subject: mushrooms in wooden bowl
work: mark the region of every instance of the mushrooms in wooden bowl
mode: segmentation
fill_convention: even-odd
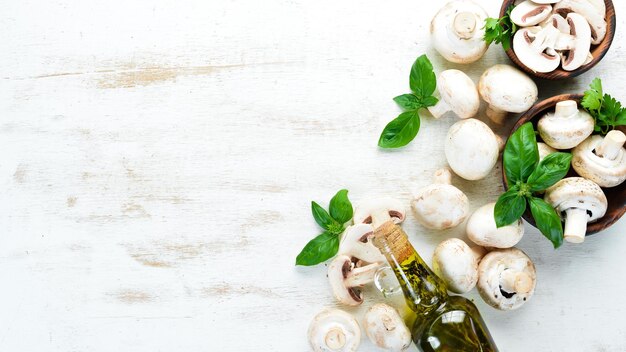
[[[594,118],[581,107],[582,94],[563,94],[538,102],[522,115],[512,129],[509,138],[521,127],[528,122],[532,123],[534,130],[538,132],[536,136],[540,160],[557,151],[572,153],[571,166],[566,176],[537,197],[542,198],[554,208],[564,223],[564,237],[567,242],[581,243],[587,235],[595,234],[607,228],[617,221],[626,211],[626,150],[623,146],[626,141],[626,126],[619,126],[604,136],[594,131]],[[524,219],[533,226],[538,227],[528,208],[523,215]],[[509,189],[503,156],[503,181],[505,189]]]
[[[612,43],[616,25],[615,10],[611,0],[504,0],[500,12],[500,18],[507,16],[517,28],[510,45],[505,51],[509,58],[521,69],[531,75],[542,79],[557,80],[578,76],[598,64],[608,51]]]

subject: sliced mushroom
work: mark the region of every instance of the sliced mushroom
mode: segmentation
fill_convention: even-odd
[[[440,278],[444,280],[448,289],[455,293],[465,293],[474,288],[478,279],[478,264],[485,252],[482,247],[478,247],[474,250],[468,246],[465,242],[457,238],[450,238],[440,243],[436,248],[433,257],[433,270]]]
[[[376,271],[381,267],[381,263],[373,263],[360,267],[356,267],[351,257],[344,255],[338,255],[333,259],[328,268],[328,277],[333,293],[337,300],[346,305],[351,306],[359,306],[363,301],[361,289],[364,285],[373,282]]]
[[[499,147],[497,139],[492,130],[483,122],[472,118],[459,121],[451,126],[448,132],[444,146],[446,158],[451,169],[459,176],[467,180],[478,180],[487,176],[496,164],[499,154]]]
[[[477,209],[469,218],[466,228],[466,233],[472,242],[480,246],[498,248],[509,248],[514,246],[520,241],[524,234],[524,226],[521,218],[509,225],[498,228],[496,225],[494,214],[496,202],[491,202]]]
[[[550,25],[545,28],[537,27],[522,28],[515,33],[513,41],[513,47],[516,55],[523,64],[530,69],[536,72],[550,72],[555,70],[559,65],[561,61],[560,57],[556,52],[553,45],[550,41],[556,42],[556,36],[559,32],[557,28]],[[554,39],[546,38],[550,36]]]
[[[309,326],[308,333],[308,339],[312,349],[316,352],[356,352],[360,344],[361,336],[360,326],[354,317],[346,312],[338,309],[325,309],[314,317]]]
[[[568,33],[570,32],[569,28],[569,24],[567,22],[565,18],[557,14],[551,14],[549,17],[540,24],[540,27],[544,28],[550,25],[559,30],[559,32],[564,33]]]
[[[481,296],[486,303],[497,309],[504,310],[512,310],[517,309],[530,299],[533,295],[536,283],[536,273],[534,264],[528,256],[522,251],[516,248],[509,248],[495,250],[488,253],[481,260],[478,268],[479,274],[479,279],[477,285],[478,290]]]
[[[552,7],[548,4],[540,4],[530,0],[526,0],[515,6],[511,12],[510,18],[512,22],[519,26],[524,27],[533,26],[543,21],[548,17],[549,17],[552,11]]]
[[[575,70],[585,63],[590,50],[591,40],[591,33],[589,25],[583,16],[576,13],[569,13],[566,19],[570,28],[569,34],[573,37],[573,42],[567,46],[572,48],[571,49],[562,54],[562,66],[564,70],[569,71]]]
[[[355,224],[363,223],[366,224],[372,224],[375,228],[390,219],[397,224],[403,222],[405,218],[405,208],[401,201],[391,198],[383,197],[385,198],[377,198],[366,200],[358,204],[355,209],[353,220]]]
[[[392,307],[383,303],[379,303],[372,306],[366,313],[364,321],[364,327],[367,335],[372,343],[378,347],[390,351],[404,351],[411,345],[411,333],[404,323],[398,312]]]
[[[586,233],[587,223],[594,221],[603,216],[606,212],[608,204],[606,196],[600,187],[594,182],[581,177],[569,177],[561,180],[547,190],[544,197],[545,201],[552,205],[561,216],[565,218],[564,239],[569,242],[574,243],[580,243],[584,241]]]
[[[459,70],[451,69],[441,72],[437,80],[437,88],[440,95],[440,98],[437,104],[428,108],[428,109],[435,118],[438,118],[449,112],[453,112],[457,116],[462,119],[473,117],[477,114],[480,103],[478,92],[475,84],[466,74]]]
[[[538,97],[538,90],[536,85],[529,77],[519,70],[508,65],[495,65],[483,72],[478,85],[479,92],[482,97],[489,105],[486,112],[487,116],[493,121],[497,123],[502,123],[508,112],[519,113],[526,111],[534,104]]]
[[[441,8],[432,20],[430,28],[431,36],[431,41],[436,50],[447,60],[451,62],[465,64],[473,62],[481,58],[487,49],[487,43],[483,40],[484,34],[484,29],[483,24],[488,16],[486,12],[480,5],[473,1],[451,1]]]
[[[539,4],[553,4],[558,2],[562,0],[532,0],[534,3]]]
[[[588,137],[593,131],[595,123],[592,116],[586,112],[579,109],[576,101],[571,100],[567,100],[556,103],[555,113],[548,113],[539,120],[537,127],[539,134],[545,143],[554,148],[559,149],[571,149]]]
[[[544,143],[540,142],[537,143],[539,154],[539,159],[540,161],[544,159],[547,155],[557,152],[557,150],[551,147]]]
[[[626,140],[626,135],[620,131],[616,130],[612,130],[604,137],[597,135],[591,136],[573,149],[572,167],[579,175],[596,183],[602,187],[614,187],[620,184],[626,180],[626,149],[622,148]]]
[[[590,27],[591,43],[597,45],[604,39],[607,29],[607,24],[605,18],[605,8],[596,1],[582,0],[563,0],[553,6],[553,11],[565,18],[569,13],[574,12],[584,17],[588,22]]]
[[[457,188],[451,185],[451,175],[448,169],[439,169],[435,174],[433,184],[419,190],[415,195],[411,203],[414,214],[418,222],[427,228],[436,229],[448,229],[456,226],[465,220],[469,211],[469,201],[465,194]]]
[[[358,260],[366,263],[385,262],[385,258],[377,247],[372,243],[374,227],[369,224],[357,224],[347,228],[342,236],[338,253],[345,255]]]

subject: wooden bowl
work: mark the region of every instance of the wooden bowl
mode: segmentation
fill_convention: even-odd
[[[608,200],[608,208],[605,216],[587,225],[587,236],[603,230],[609,227],[619,219],[626,211],[626,182],[615,187],[609,188],[602,188]],[[566,100],[576,100],[580,105],[583,95],[577,94],[562,94],[542,101],[535,104],[525,113],[521,116],[510,132],[509,136],[523,124],[529,121],[533,123],[535,130],[537,130],[537,123],[539,119],[549,112],[554,111],[556,103]],[[523,216],[524,220],[536,227],[534,220],[531,215],[530,211],[527,209]],[[504,165],[502,165],[502,176],[505,190],[509,188],[508,187],[504,170]],[[579,176],[571,167],[567,177]],[[626,134],[626,126],[620,126],[619,129]],[[538,143],[542,139],[537,136]]]
[[[545,73],[539,73],[530,69],[519,60],[512,47],[505,51],[508,57],[521,69],[530,75],[539,78],[550,80],[560,80],[578,76],[595,66],[605,55],[608,51],[612,43],[615,33],[616,23],[615,10],[611,0],[605,0],[606,12],[607,32],[605,37],[601,43],[597,45],[592,44],[591,51],[593,58],[590,63],[572,71],[565,71],[560,67],[551,72]],[[500,12],[500,17],[504,16],[509,6],[513,4],[516,0],[504,0]]]

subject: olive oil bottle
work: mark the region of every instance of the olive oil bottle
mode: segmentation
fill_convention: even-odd
[[[461,296],[449,296],[444,282],[429,268],[411,245],[405,232],[397,225],[390,221],[383,224],[376,229],[374,243],[379,248],[386,258],[400,284],[408,306],[415,314],[409,321],[413,340],[420,351],[429,352],[475,352],[482,351],[489,352],[498,350],[476,306],[469,300]]]

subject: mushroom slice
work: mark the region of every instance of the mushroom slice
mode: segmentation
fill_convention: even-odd
[[[360,344],[361,336],[360,326],[354,317],[345,311],[337,309],[325,309],[314,317],[309,326],[308,331],[308,340],[314,352],[356,352]]]
[[[486,303],[497,309],[504,310],[512,310],[517,309],[532,297],[536,283],[536,273],[534,265],[530,258],[522,251],[516,248],[509,248],[491,251],[484,256],[480,262],[478,269],[479,273],[479,279],[477,285],[478,290],[481,296]]]
[[[565,19],[565,18],[557,14],[552,14],[545,20],[539,25],[543,28],[544,28],[550,25],[559,30],[559,32],[564,33],[569,33],[569,25]]]
[[[579,110],[577,102],[573,100],[557,102],[554,113],[548,113],[539,120],[537,127],[539,134],[545,143],[554,148],[559,149],[571,149],[580,143],[592,133],[594,128],[594,120],[592,116],[583,110]]]
[[[562,54],[562,66],[564,70],[571,71],[576,69],[583,65],[586,61],[589,53],[591,42],[591,34],[590,27],[584,17],[576,13],[569,13],[566,19],[570,28],[570,34],[573,38],[573,45],[570,45],[571,49]]]
[[[569,13],[574,12],[584,17],[589,24],[590,28],[591,44],[599,44],[605,37],[607,29],[607,24],[605,18],[605,8],[596,1],[582,0],[563,0],[554,5],[553,11],[565,18]]]
[[[614,187],[620,184],[626,180],[626,149],[622,148],[626,140],[626,135],[620,131],[616,130],[612,130],[604,137],[597,135],[591,136],[573,149],[572,167],[579,175],[596,183],[602,187]]]
[[[357,306],[364,302],[360,288],[374,281],[374,277],[377,270],[381,267],[381,263],[373,263],[360,267],[356,267],[351,257],[344,255],[337,255],[330,264],[328,268],[328,276],[334,296],[342,303],[349,306]]]
[[[483,247],[477,247],[478,249],[474,250],[468,246],[465,242],[457,238],[450,238],[440,243],[436,248],[433,257],[433,270],[439,277],[445,281],[448,289],[455,293],[464,293],[468,292],[475,287],[478,279],[478,263],[484,253]]]
[[[594,182],[581,177],[569,177],[561,180],[547,190],[544,197],[545,201],[552,205],[561,216],[565,218],[564,237],[566,241],[573,243],[582,243],[585,239],[587,223],[594,221],[603,216],[606,212],[608,204],[607,198],[601,188]]]
[[[401,201],[391,198],[384,197],[366,200],[358,204],[355,209],[354,212],[353,220],[355,224],[363,223],[366,224],[372,224],[375,228],[386,221],[391,219],[394,223],[398,224],[404,221],[405,217],[405,208]]]
[[[379,303],[372,306],[366,313],[364,321],[364,327],[367,335],[372,343],[378,347],[390,351],[404,351],[411,345],[411,333],[404,323],[398,312],[392,307],[383,303]]]
[[[486,113],[491,120],[497,123],[502,123],[508,112],[520,113],[526,111],[534,104],[538,97],[538,90],[536,85],[529,77],[519,70],[508,65],[499,65],[493,66],[485,71],[480,78],[478,86],[479,93],[488,105]]]
[[[514,246],[520,241],[524,234],[524,226],[521,218],[509,225],[498,228],[495,222],[494,212],[496,202],[491,202],[477,209],[469,218],[466,228],[466,233],[471,241],[480,246],[496,248],[509,248]]]
[[[515,33],[513,41],[513,47],[516,55],[521,62],[530,69],[536,72],[550,72],[555,70],[559,65],[561,60],[559,56],[552,47],[548,47],[549,44],[546,43],[546,37],[548,31],[553,31],[558,33],[558,29],[552,26],[548,26],[545,30],[539,27],[522,28]]]
[[[464,120],[458,121],[450,127],[446,139],[444,148],[446,157],[450,168],[459,176],[467,180],[478,180],[487,176],[496,164],[499,153],[499,147],[497,139],[492,130],[484,123],[476,119],[471,118]]]
[[[435,118],[438,118],[449,112],[453,112],[457,116],[462,119],[470,118],[476,115],[478,111],[480,103],[478,92],[476,86],[469,76],[459,70],[451,69],[440,72],[437,82],[437,88],[440,95],[440,98],[437,104],[428,108],[428,109]]]
[[[552,7],[548,4],[540,4],[530,0],[526,0],[514,7],[510,16],[512,22],[519,26],[524,27],[532,26],[536,25],[549,17],[552,11]]]
[[[465,220],[469,211],[469,201],[465,194],[457,188],[451,185],[451,175],[449,169],[439,169],[435,174],[433,184],[419,190],[415,195],[411,203],[414,214],[418,222],[424,226],[431,229],[448,229],[456,226]]]
[[[557,152],[557,150],[551,147],[544,143],[540,142],[537,143],[539,154],[539,161],[543,160],[547,155]]]
[[[477,3],[473,1],[451,1],[441,8],[431,21],[430,31],[431,33],[431,41],[436,50],[447,60],[451,62],[464,64],[474,62],[482,57],[488,47],[486,43],[483,39],[484,35],[484,29],[483,24],[488,16],[486,11]]]
[[[553,4],[558,2],[562,0],[533,0],[531,1],[537,4]]]
[[[385,262],[385,258],[377,247],[373,243],[372,239],[374,229],[372,225],[368,224],[357,224],[347,228],[342,237],[341,240],[338,253],[348,256],[367,263],[381,262]]]

